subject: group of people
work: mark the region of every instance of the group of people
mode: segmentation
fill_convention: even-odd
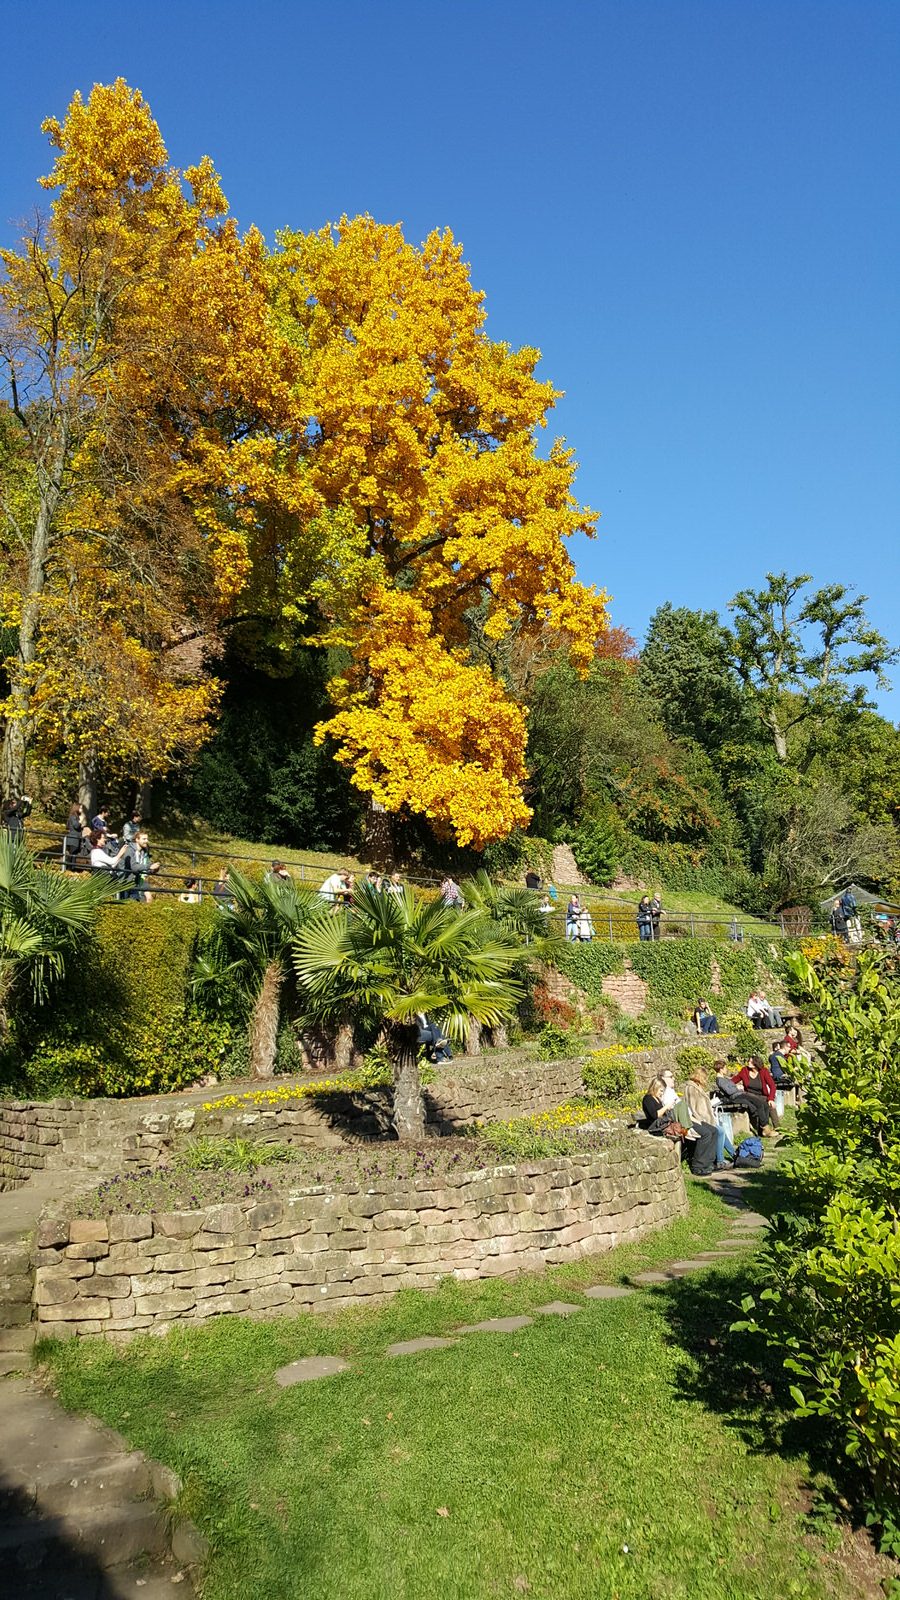
[[[650,941],[659,940],[661,936],[661,923],[664,913],[660,897],[657,892],[651,897],[645,893],[640,899],[637,910],[637,924],[639,939],[643,941]]]
[[[768,1065],[758,1054],[732,1073],[723,1059],[713,1064],[714,1081],[711,1086],[708,1069],[698,1064],[678,1091],[673,1070],[667,1069],[650,1081],[642,1103],[644,1131],[679,1141],[693,1173],[701,1177],[729,1166],[737,1156],[731,1134],[731,1115],[738,1111],[746,1112],[754,1136],[774,1137],[779,1123],[779,1094],[795,1087],[791,1063],[804,1046],[799,1029],[790,1025],[769,1055]]]
[[[108,874],[121,884],[120,898],[148,902],[153,898],[146,881],[160,870],[160,862],[152,860],[149,835],[143,827],[141,813],[135,810],[125,821],[119,833],[113,831],[108,807],[103,805],[88,823],[83,822],[80,808],[74,803],[68,816],[64,845],[64,864],[69,870]]]
[[[841,896],[834,899],[830,914],[830,927],[832,932],[843,941],[857,945],[863,943],[863,932],[862,925],[858,912],[858,903],[851,887],[847,887]]]

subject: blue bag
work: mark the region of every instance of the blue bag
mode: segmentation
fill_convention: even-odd
[[[734,1165],[738,1167],[760,1167],[763,1162],[763,1146],[762,1141],[758,1136],[752,1135],[743,1139],[738,1149]]]

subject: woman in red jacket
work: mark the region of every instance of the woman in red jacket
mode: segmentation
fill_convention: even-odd
[[[752,1103],[748,1108],[751,1122],[765,1136],[774,1136],[776,1084],[768,1068],[760,1057],[752,1056],[746,1066],[732,1076],[732,1081],[741,1086],[744,1096]]]

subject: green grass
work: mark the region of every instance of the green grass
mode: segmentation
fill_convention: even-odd
[[[821,1547],[803,1527],[805,1462],[780,1456],[743,1401],[733,1403],[730,1358],[723,1347],[719,1383],[710,1360],[709,1329],[726,1327],[739,1294],[747,1257],[667,1287],[611,1302],[589,1302],[571,1319],[541,1318],[517,1335],[469,1335],[451,1349],[390,1360],[382,1352],[391,1340],[445,1333],[464,1321],[528,1310],[555,1296],[574,1300],[579,1287],[700,1250],[725,1233],[732,1213],[700,1185],[693,1187],[690,1215],[642,1244],[515,1282],[447,1283],[432,1295],[404,1292],[382,1308],[258,1323],[229,1318],[116,1349],[93,1340],[43,1348],[65,1405],[92,1411],[185,1477],[184,1504],[213,1542],[203,1600],[389,1600],[486,1600],[525,1593],[547,1600],[821,1600],[842,1594]],[[281,1391],[271,1378],[278,1365],[311,1353],[339,1353],[353,1360],[352,1372]]]

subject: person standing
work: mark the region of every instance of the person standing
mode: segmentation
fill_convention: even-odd
[[[833,902],[830,918],[830,926],[833,934],[845,942],[849,940],[848,925],[848,919],[842,903],[841,899],[836,897]]]
[[[441,884],[440,889],[440,900],[445,907],[455,909],[462,909],[464,904],[463,896],[460,887],[455,881],[450,874],[447,874]]]
[[[640,900],[637,910],[637,924],[640,941],[650,941],[653,937],[652,911],[650,898],[645,894]]]
[[[566,940],[575,942],[579,937],[579,926],[581,915],[581,907],[578,895],[573,893],[567,905],[566,912]]]
[[[529,867],[525,874],[524,880],[526,888],[532,891],[539,891],[541,887],[541,879],[534,867]]]
[[[660,938],[660,925],[663,914],[663,909],[659,893],[657,891],[654,895],[650,903],[651,920],[652,928],[652,938],[657,942]]]

